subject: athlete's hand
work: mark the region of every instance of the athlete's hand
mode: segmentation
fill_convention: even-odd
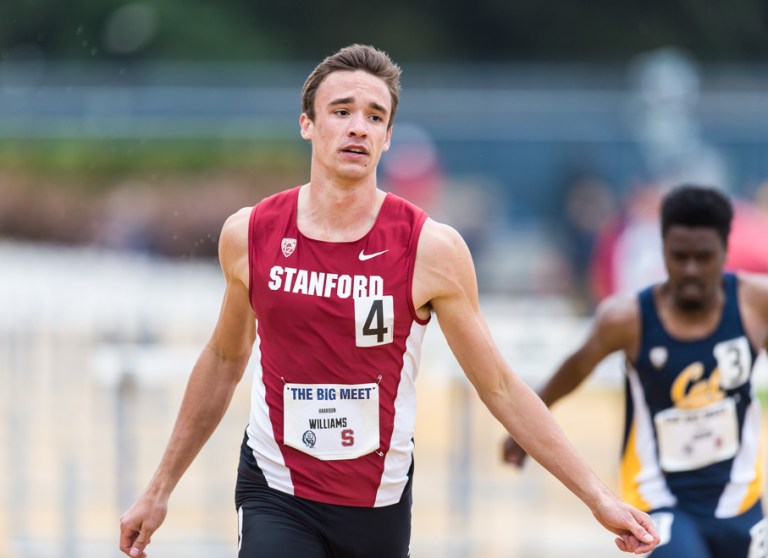
[[[616,545],[621,551],[636,554],[643,554],[649,552],[658,544],[660,540],[652,521],[649,515],[616,498],[613,502],[609,502],[597,507],[593,512],[594,516],[604,527],[618,536],[615,540]]]
[[[528,454],[526,452],[511,436],[507,435],[507,436],[503,444],[503,459],[506,463],[514,465],[520,468],[522,467]]]
[[[145,548],[150,542],[152,535],[163,522],[167,513],[167,500],[156,500],[144,495],[138,500],[120,517],[120,542],[119,547],[121,551],[132,558],[146,558]]]

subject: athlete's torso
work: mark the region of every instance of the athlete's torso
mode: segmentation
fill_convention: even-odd
[[[298,187],[263,200],[252,210],[249,235],[250,297],[258,319],[257,362],[253,385],[251,418],[247,430],[247,442],[252,451],[259,471],[270,487],[311,500],[341,505],[380,506],[398,502],[406,485],[411,462],[415,412],[415,380],[419,364],[421,344],[427,321],[418,318],[412,303],[412,283],[417,244],[427,214],[394,195],[387,195],[371,230],[358,241],[338,243],[324,242],[303,236],[296,226]]]
[[[698,515],[721,517],[730,517],[746,511],[759,499],[762,486],[762,465],[759,446],[759,406],[754,398],[752,377],[756,354],[747,337],[740,314],[738,300],[738,278],[728,273],[724,277],[725,301],[720,322],[711,334],[701,339],[677,340],[666,331],[658,315],[652,287],[640,292],[641,338],[636,362],[628,362],[626,394],[627,419],[622,459],[622,489],[624,498],[644,510],[676,506]]]

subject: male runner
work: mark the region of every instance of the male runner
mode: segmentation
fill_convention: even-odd
[[[661,204],[661,229],[667,280],[642,290],[637,296],[615,295],[600,303],[588,338],[563,363],[539,393],[544,402],[550,406],[580,385],[603,358],[616,351],[623,351],[626,358],[626,420],[620,471],[621,497],[652,515],[662,541],[650,555],[654,558],[766,558],[766,526],[761,501],[764,467],[761,455],[759,407],[753,381],[753,368],[758,352],[768,346],[768,276],[723,273],[733,212],[730,200],[716,189],[685,185],[668,192]],[[507,462],[522,465],[526,453],[511,435],[505,442],[504,453]]]
[[[241,528],[239,558],[402,558],[409,555],[416,380],[423,334],[434,312],[453,352],[491,412],[548,469],[590,507],[599,522],[617,535],[616,544],[624,551],[639,553],[651,549],[658,540],[649,517],[616,498],[579,458],[540,400],[504,362],[490,335],[480,311],[474,269],[467,246],[454,229],[431,220],[417,207],[377,188],[376,169],[382,153],[388,149],[399,96],[400,70],[385,53],[368,46],[352,45],[325,59],[308,77],[302,93],[301,136],[312,144],[310,181],[235,213],[224,225],[219,248],[226,289],[218,323],[193,370],[169,444],[150,485],[121,519],[120,550],[133,557],[143,556],[151,536],[164,520],[171,491],[219,422],[258,340],[258,368],[254,376],[251,418],[245,433],[235,495]]]

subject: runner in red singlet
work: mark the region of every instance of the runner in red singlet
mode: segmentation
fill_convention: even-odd
[[[639,553],[649,550],[659,541],[649,517],[611,494],[577,455],[541,401],[507,365],[493,341],[480,310],[474,269],[467,245],[454,229],[429,219],[419,208],[377,188],[376,169],[381,156],[389,147],[399,95],[400,68],[384,53],[369,46],[352,45],[323,60],[308,77],[302,94],[301,135],[312,144],[310,181],[237,212],[225,222],[218,248],[227,286],[218,323],[192,372],[177,421],[161,463],[146,490],[121,519],[120,549],[129,556],[143,556],[151,536],[164,520],[171,491],[218,424],[256,346],[251,415],[242,448],[236,495],[240,529],[239,558],[349,558],[402,558],[409,555],[413,440],[416,409],[415,386],[423,334],[434,312],[450,347],[490,411],[526,449],[585,503],[602,525],[617,535],[616,544],[624,551]]]

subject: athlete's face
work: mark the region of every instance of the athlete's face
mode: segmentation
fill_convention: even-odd
[[[303,138],[312,142],[313,169],[342,180],[358,180],[374,173],[383,152],[389,149],[391,129],[388,125],[391,113],[391,96],[384,81],[364,71],[337,71],[328,75],[318,88],[315,100],[315,117],[313,121],[304,113],[300,116],[301,133]]]
[[[679,308],[693,310],[703,307],[716,296],[722,281],[722,274],[726,253],[726,248],[717,232],[714,228],[673,225],[667,231],[663,239],[664,259],[669,278],[669,283],[674,300]]]

